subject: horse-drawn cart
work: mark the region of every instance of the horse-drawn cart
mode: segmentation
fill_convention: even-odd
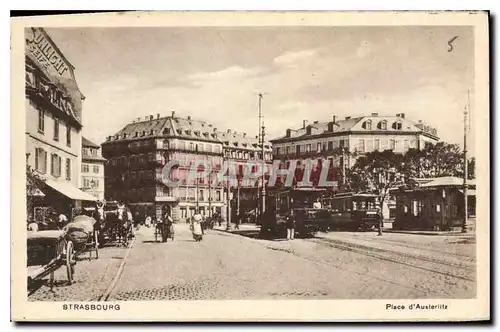
[[[65,267],[68,281],[71,284],[73,280],[75,260],[74,259],[74,246],[72,240],[67,240],[66,231],[59,230],[47,231],[29,232],[27,239],[27,255],[28,277],[28,286],[34,281],[42,279],[50,274],[50,285],[52,289],[54,281],[54,272],[61,267]]]
[[[85,216],[78,216],[62,230],[48,230],[44,231],[28,232],[27,243],[28,286],[34,281],[50,276],[50,286],[52,289],[54,282],[54,273],[61,267],[65,267],[68,283],[72,285],[77,257],[85,252],[89,252],[89,260],[92,256],[92,252],[95,252],[96,258],[98,258],[98,231],[94,229],[95,219]]]

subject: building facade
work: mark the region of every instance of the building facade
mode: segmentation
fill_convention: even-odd
[[[74,68],[42,28],[30,28],[25,30],[26,51],[25,60],[26,75],[25,79],[26,137],[26,153],[27,165],[38,173],[44,181],[43,198],[37,202],[38,210],[35,214],[44,213],[44,208],[51,207],[68,214],[72,214],[72,209],[81,205],[82,201],[93,200],[90,196],[78,189],[81,159],[82,129],[82,104],[84,97],[78,88],[74,75]]]
[[[368,152],[390,150],[396,153],[404,153],[410,149],[422,149],[428,144],[436,144],[439,140],[437,130],[419,121],[415,123],[407,119],[403,113],[392,116],[380,116],[377,112],[367,116],[339,118],[335,116],[328,122],[315,121],[309,125],[305,119],[301,128],[295,129],[287,129],[285,135],[271,141],[273,146],[273,156],[275,160],[282,160],[283,162],[296,161],[299,165],[307,159],[329,159],[331,169],[328,180],[336,182],[338,186],[345,181],[344,175],[346,169],[352,167],[355,163],[357,158]],[[395,205],[392,200],[388,206],[383,207],[384,215],[393,217]]]
[[[177,116],[172,112],[171,116],[161,118],[159,114],[138,119],[127,125],[114,135],[108,137],[102,145],[102,154],[108,161],[105,167],[105,200],[122,200],[141,215],[154,215],[158,218],[170,210],[175,221],[183,222],[194,215],[197,207],[204,216],[218,213],[225,219],[227,214],[228,192],[232,193],[231,184],[226,185],[217,181],[226,156],[239,160],[239,156],[251,158],[250,150],[257,148],[248,146],[248,141],[243,142],[235,137],[230,137],[231,132],[222,132],[211,124],[188,117],[184,118]],[[212,171],[204,170],[206,176],[194,177],[189,181],[189,172],[193,164],[201,162],[210,165]],[[165,184],[165,179],[178,180],[177,186],[170,186]],[[176,165],[169,172],[165,174],[168,165]],[[224,153],[230,146],[234,146],[229,153]],[[267,151],[269,159],[271,157],[270,145]]]
[[[104,190],[105,186],[104,181],[104,168],[106,160],[101,156],[100,146],[82,136],[82,155],[81,174],[80,189],[92,195],[98,200],[104,200]]]
[[[249,217],[258,213],[261,203],[262,177],[254,177],[249,174],[261,174],[260,169],[264,168],[264,184],[268,180],[272,170],[272,147],[270,142],[265,141],[263,147],[261,138],[258,136],[249,136],[245,133],[238,133],[228,129],[227,132],[221,132],[219,136],[223,144],[223,148],[225,159],[230,161],[235,164],[236,178],[236,183],[231,184],[232,197],[231,204],[231,210],[233,219],[239,216],[243,218]]]

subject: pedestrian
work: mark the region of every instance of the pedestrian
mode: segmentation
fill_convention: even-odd
[[[61,213],[60,213],[58,217],[58,228],[61,229],[68,223],[68,219],[65,214]]]
[[[39,228],[38,225],[38,223],[34,220],[29,220],[28,223],[28,231],[35,232],[37,232]]]
[[[295,227],[296,222],[295,215],[293,209],[291,209],[286,221],[287,233],[287,240],[292,240],[294,239]]]
[[[148,229],[151,225],[152,218],[148,215],[147,214],[144,224]]]
[[[235,216],[235,229],[238,230],[239,230],[240,221],[241,215],[240,216],[239,214]]]
[[[201,234],[204,235],[204,231],[202,225],[203,221],[203,217],[198,209],[197,209],[195,213],[192,218],[194,222],[199,224],[201,229]]]
[[[168,237],[171,237],[171,235],[173,232],[173,220],[170,215],[168,211],[165,214],[164,218],[163,227],[162,233],[164,238],[164,242],[166,241]]]
[[[316,202],[313,203],[313,208],[316,209],[321,209],[322,207],[322,205],[319,198],[318,198]]]

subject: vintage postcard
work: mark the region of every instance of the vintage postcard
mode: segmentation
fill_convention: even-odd
[[[489,17],[487,12],[139,12],[12,18],[12,264],[12,321],[282,321],[321,322],[380,321],[473,321],[490,319]]]

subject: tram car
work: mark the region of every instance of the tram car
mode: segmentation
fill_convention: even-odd
[[[328,225],[328,230],[359,230],[364,231],[369,230],[378,229],[382,220],[382,215],[378,205],[378,196],[366,193],[343,193],[331,196],[322,199],[322,208],[329,210],[330,218]]]
[[[268,195],[268,203],[263,217],[258,221],[261,227],[260,233],[261,237],[281,238],[286,237],[286,223],[292,209],[295,216],[295,234],[301,237],[305,237],[313,235],[324,228],[328,224],[330,215],[328,210],[319,208],[313,208],[314,202],[320,200],[325,191],[323,189],[311,188],[294,188],[270,192]]]

